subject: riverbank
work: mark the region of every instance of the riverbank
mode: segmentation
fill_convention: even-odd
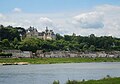
[[[105,78],[98,80],[91,80],[85,81],[84,79],[81,81],[72,80],[68,80],[65,84],[120,84],[120,77],[116,77],[114,78],[108,77],[110,78]],[[60,84],[60,82],[58,81],[54,81],[53,84]]]
[[[11,63],[5,62],[7,63],[0,63],[0,65],[28,65],[30,63],[26,62],[17,62]]]
[[[116,77],[114,78],[105,78],[98,80],[93,80],[83,81],[85,80],[81,81],[77,81],[73,80],[73,81],[68,80],[66,84],[119,84],[120,82],[120,77]]]
[[[25,62],[29,64],[48,64],[63,63],[76,63],[91,62],[120,62],[120,58],[0,58],[0,63],[14,63]]]

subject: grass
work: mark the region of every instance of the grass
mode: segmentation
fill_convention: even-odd
[[[120,84],[120,77],[116,77],[114,78],[106,78],[98,80],[93,80],[83,81],[79,81],[71,80],[73,81],[69,80],[65,83],[68,84]]]
[[[47,64],[62,63],[75,63],[90,62],[120,62],[120,58],[0,58],[0,63],[8,63],[23,62],[27,62],[31,64]]]

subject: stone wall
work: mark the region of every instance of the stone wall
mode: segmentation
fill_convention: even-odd
[[[31,51],[27,51],[15,50],[2,50],[3,53],[12,53],[12,56],[10,57],[15,58],[28,58],[32,57],[32,52]]]
[[[45,58],[43,57],[50,58],[67,58],[72,57],[70,58],[75,57],[93,57],[91,58],[98,57],[114,57],[115,58],[120,57],[120,51],[115,51],[107,52],[103,51],[99,52],[84,52],[70,51],[56,51],[44,52],[44,54],[42,50],[37,50],[37,51],[34,56],[34,57],[41,58]],[[33,57],[33,53],[31,51],[27,51],[15,50],[2,50],[2,52],[7,53],[12,53],[12,57],[15,58],[28,58]]]

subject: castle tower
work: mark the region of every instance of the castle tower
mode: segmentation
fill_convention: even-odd
[[[46,30],[45,30],[47,34],[48,30],[48,27],[46,25]]]

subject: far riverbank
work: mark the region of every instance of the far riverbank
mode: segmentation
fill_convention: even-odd
[[[1,64],[4,63],[15,63],[24,62],[30,64],[49,64],[64,63],[76,63],[91,62],[120,62],[120,58],[0,58],[0,62]]]

